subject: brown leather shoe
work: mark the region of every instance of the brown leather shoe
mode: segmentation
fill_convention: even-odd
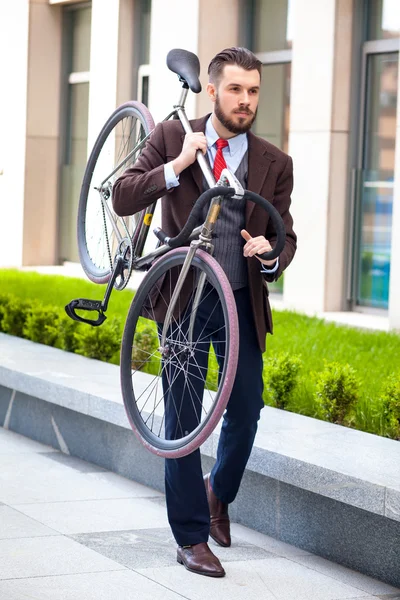
[[[199,574],[212,577],[223,577],[225,572],[219,560],[210,549],[207,543],[200,543],[189,546],[178,546],[177,553],[177,562],[184,565],[188,571]]]
[[[224,547],[228,547],[231,545],[230,528],[230,522],[228,512],[228,504],[222,502],[215,496],[210,483],[210,474],[204,475],[204,481],[206,489],[210,513],[210,535],[215,542]]]

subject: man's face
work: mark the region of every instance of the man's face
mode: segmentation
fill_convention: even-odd
[[[259,71],[255,70],[248,71],[236,65],[226,65],[224,69],[220,80],[216,86],[210,85],[209,92],[215,103],[214,110],[215,115],[225,128],[232,133],[237,134],[246,132],[251,128],[256,116],[259,98],[260,80]]]

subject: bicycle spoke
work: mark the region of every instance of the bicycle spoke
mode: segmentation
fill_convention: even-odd
[[[202,271],[198,267],[199,262],[196,254],[191,267],[190,278],[192,288],[179,295],[168,323],[165,318],[187,251],[178,249],[166,254],[167,258],[161,258],[148,273],[137,292],[134,304],[138,299],[136,330],[140,333],[151,323],[151,330],[157,333],[159,346],[165,328],[162,348],[149,347],[157,341],[148,342],[140,349],[141,341],[135,339],[131,346],[132,368],[130,376],[133,383],[136,420],[140,419],[142,435],[149,433],[148,444],[161,449],[177,448],[178,456],[185,454],[183,450],[187,445],[195,443],[202,432],[214,427],[225,406],[219,402],[223,392],[226,404],[230,387],[224,386],[224,376],[230,363],[229,354],[231,339],[226,313],[226,303],[215,279],[206,269],[207,284],[196,304],[196,314],[193,313],[197,282]],[[147,373],[143,373],[143,381],[134,379],[136,366],[142,366]],[[169,254],[182,256],[174,262],[168,260]],[[152,363],[159,360],[160,364],[154,369]],[[163,271],[164,259],[169,266]]]

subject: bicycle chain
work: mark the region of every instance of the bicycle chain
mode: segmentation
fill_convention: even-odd
[[[107,231],[106,217],[105,212],[104,205],[102,197],[102,190],[100,190],[100,195],[101,205],[102,209],[104,226],[106,241],[109,258],[111,272],[113,268],[113,266],[111,252],[108,236]]]

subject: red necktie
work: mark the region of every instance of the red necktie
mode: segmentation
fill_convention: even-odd
[[[222,170],[228,167],[223,156],[222,149],[228,146],[228,141],[220,138],[216,142],[217,151],[215,157],[213,171],[216,182],[219,180]]]

